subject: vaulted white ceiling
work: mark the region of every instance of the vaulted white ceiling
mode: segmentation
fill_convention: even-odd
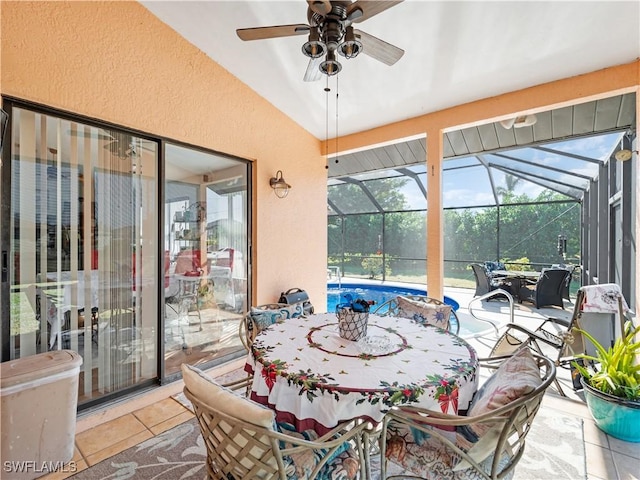
[[[307,3],[303,0],[279,1],[150,1],[140,2],[165,23],[319,139],[336,136],[336,97],[338,91],[338,135],[344,135],[495,95],[632,61],[640,57],[640,1],[427,1],[407,0],[357,25],[362,30],[405,50],[404,56],[391,67],[363,54],[349,61],[340,57],[343,72],[329,81],[330,93],[325,93],[326,77],[317,82],[303,82],[303,76],[309,59],[300,52],[306,36],[300,36],[245,42],[236,36],[236,28],[307,23]]]

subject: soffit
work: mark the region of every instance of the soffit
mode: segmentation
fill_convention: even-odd
[[[511,150],[515,147],[528,147],[573,138],[588,137],[609,132],[632,130],[635,124],[635,93],[621,95],[561,108],[537,114],[537,122],[532,126],[527,127],[506,129],[496,122],[445,133],[443,140],[445,160],[477,154],[493,153],[502,150]],[[331,157],[328,162],[328,178],[335,178],[367,172],[395,168],[424,163],[426,158],[425,138],[421,138],[338,156],[338,164]]]

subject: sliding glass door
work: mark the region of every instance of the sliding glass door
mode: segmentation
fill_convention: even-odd
[[[83,408],[141,387],[179,378],[182,362],[208,367],[245,354],[238,333],[239,323],[249,304],[250,267],[249,226],[250,162],[240,159],[167,142],[20,103],[7,102],[12,125],[4,146],[0,194],[3,199],[0,229],[3,273],[0,293],[2,361],[16,359],[58,349],[72,349],[84,357],[80,375],[79,407]]]
[[[73,349],[83,356],[80,378],[79,404],[85,404],[158,378],[158,286],[158,184],[157,180],[158,144],[117,130],[102,128],[14,106],[11,112],[12,130],[10,134],[10,211],[8,224],[10,243],[8,247],[9,321],[3,318],[3,360],[19,358],[54,349]]]

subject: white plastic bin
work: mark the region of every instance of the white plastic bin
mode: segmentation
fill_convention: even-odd
[[[78,353],[70,350],[57,350],[0,363],[1,433],[1,456],[0,475],[1,479],[32,479],[44,475],[70,461],[74,453],[74,446],[79,374],[82,358]]]

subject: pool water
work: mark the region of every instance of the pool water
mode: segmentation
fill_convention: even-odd
[[[426,290],[403,287],[399,287],[383,285],[373,285],[351,284],[342,285],[342,288],[338,288],[338,284],[328,284],[327,297],[327,312],[335,312],[337,304],[347,302],[343,295],[347,294],[351,294],[353,299],[362,298],[368,301],[374,300],[375,304],[372,308],[373,310],[383,303],[399,295],[427,295]],[[454,300],[449,297],[445,296],[443,301],[447,304],[452,306],[454,310],[458,310],[459,304]]]
[[[494,335],[494,330],[492,326],[485,322],[483,322],[472,317],[468,316],[463,319],[460,319],[461,324],[459,333],[458,335],[463,338],[466,339],[477,337],[483,337],[489,335]]]
[[[381,304],[399,295],[427,295],[426,290],[421,289],[383,285],[344,284],[340,289],[336,283],[327,284],[327,312],[335,312],[337,304],[348,301],[342,296],[345,294],[351,294],[354,300],[358,298],[362,298],[366,300],[372,300],[376,303],[371,308],[372,312]],[[459,336],[465,338],[480,336],[491,332],[492,328],[487,323],[479,321],[471,317],[461,321]],[[444,296],[444,303],[452,306],[455,311],[459,310],[459,303],[450,297]]]

